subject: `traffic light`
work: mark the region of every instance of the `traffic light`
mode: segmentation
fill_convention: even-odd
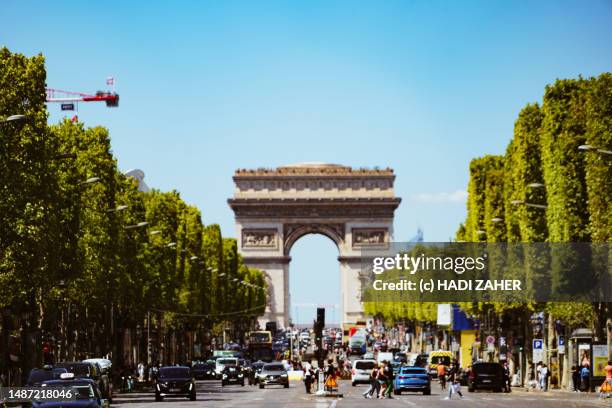
[[[317,308],[317,323],[320,325],[321,329],[322,330],[325,326],[325,308]]]
[[[319,367],[323,367],[325,357],[323,351],[323,347],[322,334],[325,324],[325,308],[317,308],[317,318],[314,325],[315,337],[315,342],[317,349],[317,359]]]

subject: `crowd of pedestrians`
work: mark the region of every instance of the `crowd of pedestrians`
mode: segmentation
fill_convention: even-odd
[[[362,395],[366,398],[377,398],[382,399],[387,398],[392,399],[394,373],[389,361],[382,361],[379,365],[375,365],[370,374],[370,386]]]

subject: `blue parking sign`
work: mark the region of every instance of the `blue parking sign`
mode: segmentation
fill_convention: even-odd
[[[533,342],[533,349],[535,350],[539,350],[543,349],[543,340],[541,339],[534,339]]]

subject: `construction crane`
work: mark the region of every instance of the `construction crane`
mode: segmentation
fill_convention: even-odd
[[[94,94],[89,94],[62,90],[51,88],[46,88],[46,101],[52,103],[61,103],[61,110],[75,110],[75,103],[84,102],[105,102],[107,107],[117,107],[119,103],[119,95],[114,91],[98,91]],[[114,78],[110,77],[106,81],[107,85],[113,85],[114,89]]]

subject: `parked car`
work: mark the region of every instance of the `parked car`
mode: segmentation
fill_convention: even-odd
[[[59,406],[66,408],[109,408],[109,401],[102,396],[99,388],[95,381],[90,378],[76,378],[74,373],[67,372],[60,374],[60,379],[45,381],[40,385],[47,387],[71,387],[77,393],[75,399],[61,402],[53,401],[32,401],[32,408],[56,408]]]
[[[370,384],[370,374],[373,368],[377,365],[375,360],[371,359],[367,360],[365,359],[363,360],[355,360],[353,364],[352,374],[351,378],[351,382],[352,386],[356,386],[358,384]]]
[[[196,401],[196,393],[195,382],[189,367],[183,366],[166,366],[160,368],[158,377],[155,384],[155,401],[162,401],[166,397],[185,397],[192,401]]]
[[[98,363],[94,362],[62,362],[57,364],[53,367],[61,368],[65,368],[69,373],[73,373],[75,379],[83,378],[87,378],[91,379],[95,382],[99,389],[103,398],[109,400],[109,403],[112,403],[112,387],[108,375],[103,372]]]
[[[286,388],[289,388],[288,374],[284,367],[282,363],[270,363],[264,365],[259,375],[259,388],[263,389],[267,385],[282,385]]]
[[[26,386],[37,387],[41,386],[42,382],[53,380],[60,379],[60,375],[68,371],[64,368],[50,366],[46,366],[42,368],[35,368],[30,371],[26,384]]]
[[[425,368],[410,366],[402,366],[399,370],[394,381],[394,394],[399,395],[404,391],[423,392],[423,395],[431,395],[431,380]]]
[[[478,362],[473,364],[468,376],[468,391],[473,392],[478,389],[489,389],[500,393],[503,389],[504,371],[503,367],[500,363],[488,362]]]

